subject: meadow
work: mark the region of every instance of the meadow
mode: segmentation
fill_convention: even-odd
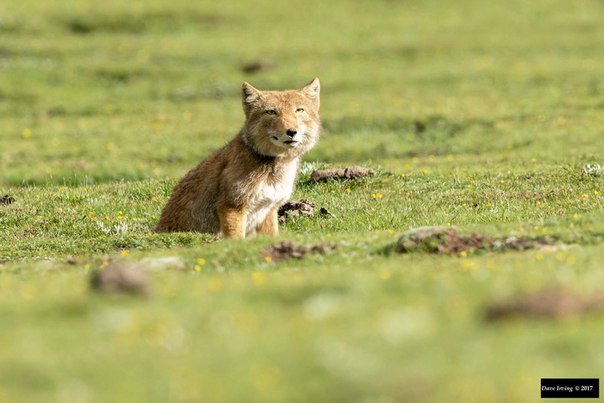
[[[604,294],[604,161],[603,3],[595,0],[478,1],[388,0],[277,2],[264,0],[235,2],[135,0],[119,1],[4,0],[0,12],[0,196],[8,195],[0,209],[0,402],[537,402],[540,377],[597,377],[604,371],[604,317],[597,311],[547,315],[514,315],[495,321],[486,319],[489,306],[545,291],[590,297]],[[222,240],[204,233],[153,234],[152,230],[178,178],[235,135],[243,123],[239,88],[245,80],[262,89],[298,88],[317,75],[322,80],[321,113],[324,130],[319,144],[305,157],[293,199],[308,199],[332,213],[288,219],[277,238]],[[555,239],[555,246],[519,251],[472,251],[452,254],[384,253],[405,231],[422,226],[451,226],[464,234]],[[150,296],[104,294],[91,289],[91,275],[113,264],[149,266]],[[262,254],[274,242],[287,240],[306,247],[320,242],[336,249],[278,262]],[[377,175],[354,181],[309,182],[311,171],[351,165],[371,167]],[[173,263],[152,269],[153,263],[168,258]]]

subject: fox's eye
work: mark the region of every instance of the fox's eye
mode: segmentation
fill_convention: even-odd
[[[271,115],[275,115],[277,114],[276,110],[273,109],[269,109],[265,111],[266,114]]]
[[[304,108],[297,108],[296,111],[298,113],[304,112]]]

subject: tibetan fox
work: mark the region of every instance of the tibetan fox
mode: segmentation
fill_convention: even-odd
[[[316,78],[299,90],[275,91],[260,91],[248,83],[242,84],[242,103],[246,122],[236,137],[185,175],[175,188],[161,215],[156,232],[192,231],[219,234],[225,237],[241,239],[256,234],[276,235],[278,231],[277,209],[291,197],[301,157],[318,142],[321,126],[319,117],[320,97],[320,81]]]

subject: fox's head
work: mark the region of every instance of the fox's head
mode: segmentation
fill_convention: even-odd
[[[320,129],[319,111],[320,101],[320,80],[316,78],[299,90],[275,91],[260,91],[248,83],[244,83],[242,87],[242,103],[246,118],[243,134],[245,142],[259,154],[267,156],[298,156],[312,148],[318,140]]]

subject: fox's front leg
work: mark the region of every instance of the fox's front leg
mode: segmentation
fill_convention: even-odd
[[[278,235],[278,209],[276,208],[269,212],[264,221],[256,227],[256,231],[258,234],[271,235]]]
[[[225,238],[241,239],[245,238],[246,226],[246,217],[247,215],[245,209],[240,208],[219,207],[217,211],[219,217],[221,232]]]

